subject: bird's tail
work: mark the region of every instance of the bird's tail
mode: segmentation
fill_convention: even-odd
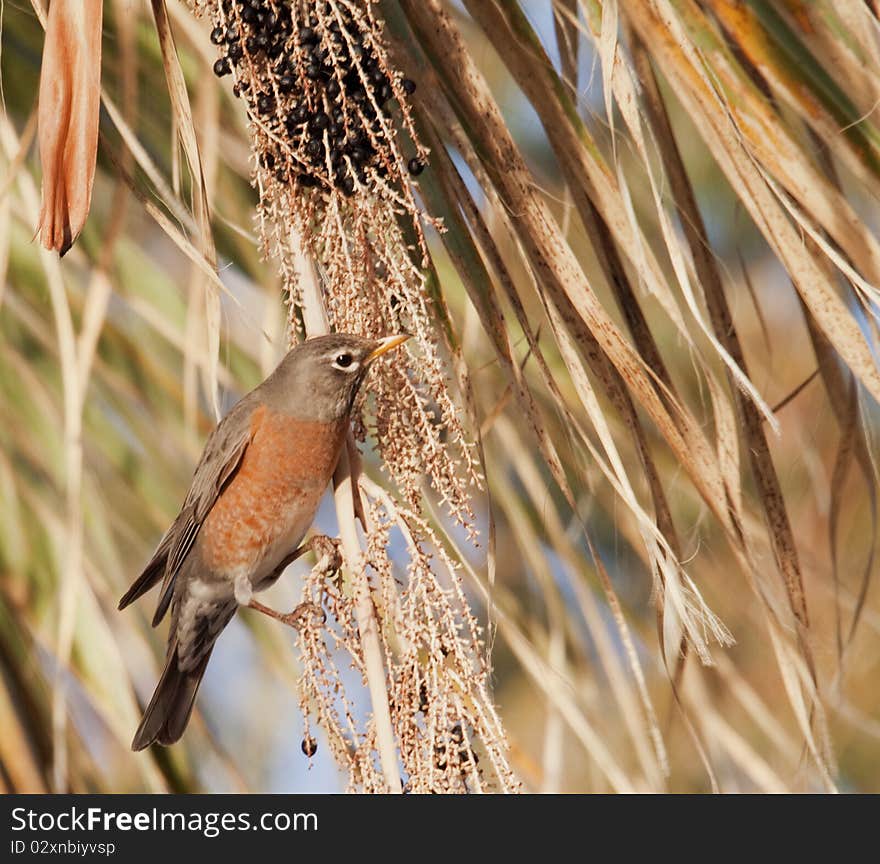
[[[182,671],[179,667],[176,641],[169,653],[164,670],[132,742],[132,750],[139,751],[156,742],[165,745],[173,744],[182,736],[190,717],[197,692],[211,654],[210,649],[193,670]]]

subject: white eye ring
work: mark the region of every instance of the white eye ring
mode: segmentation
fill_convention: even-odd
[[[346,372],[355,372],[359,368],[359,364],[352,356],[352,355],[346,352],[336,356],[331,365],[336,369]]]

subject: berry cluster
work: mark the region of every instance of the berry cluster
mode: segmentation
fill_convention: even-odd
[[[374,177],[387,177],[391,165],[382,143],[385,134],[379,111],[389,118],[388,102],[415,92],[416,84],[408,79],[394,80],[377,55],[374,42],[362,20],[358,21],[346,5],[331,3],[308,4],[309,14],[300,14],[296,5],[270,0],[222,0],[223,18],[211,32],[211,40],[222,52],[213,69],[217,76],[235,73],[234,94],[246,98],[252,116],[272,134],[263,137],[260,158],[262,167],[272,171],[280,184],[295,180],[303,187],[334,187],[350,197],[361,187],[368,187]],[[420,174],[425,164],[416,156],[406,163],[410,175]]]

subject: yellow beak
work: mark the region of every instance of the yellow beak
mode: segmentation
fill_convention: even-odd
[[[410,334],[403,333],[383,338],[378,345],[366,358],[365,362],[370,363],[377,358],[397,347],[411,338]]]

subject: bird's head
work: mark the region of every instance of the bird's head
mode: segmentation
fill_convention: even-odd
[[[345,334],[332,334],[311,339],[292,348],[265,384],[267,397],[276,403],[279,409],[305,419],[328,421],[339,419],[350,412],[355,397],[369,367],[377,358],[397,347],[410,338],[408,334],[400,334],[377,339]]]

